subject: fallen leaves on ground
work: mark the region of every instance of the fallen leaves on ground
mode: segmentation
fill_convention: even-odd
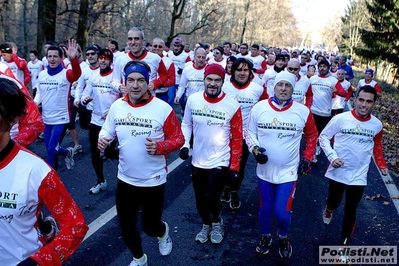
[[[392,95],[387,93],[382,95],[377,101],[377,103],[374,108],[373,114],[382,121],[384,126],[383,135],[383,140],[384,156],[389,168],[394,175],[399,176],[399,101]]]

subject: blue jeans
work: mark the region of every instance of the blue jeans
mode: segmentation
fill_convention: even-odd
[[[260,198],[259,220],[261,225],[262,234],[271,234],[272,216],[273,211],[276,219],[280,236],[287,236],[291,221],[291,215],[290,211],[292,206],[293,198],[296,186],[296,181],[289,182],[280,184],[273,184],[258,178],[258,186]]]
[[[48,155],[48,164],[57,171],[58,166],[58,162],[57,158],[59,154],[65,157],[68,153],[69,152],[65,149],[59,146],[59,143],[64,130],[65,124],[53,125],[51,125],[45,124],[44,133],[44,140],[46,148]]]

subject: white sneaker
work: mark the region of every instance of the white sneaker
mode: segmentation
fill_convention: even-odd
[[[81,153],[83,152],[82,146],[80,145],[75,145],[73,149],[74,150],[74,154]]]
[[[161,255],[166,256],[170,254],[172,250],[173,246],[173,243],[171,237],[170,239],[169,231],[169,227],[167,223],[166,222],[162,222],[164,223],[166,228],[164,236],[160,237],[158,237],[159,249]]]
[[[318,156],[320,155],[321,151],[321,149],[319,145],[317,145],[316,148],[315,155]]]
[[[221,243],[224,237],[223,220],[222,218],[221,221],[218,223],[212,223],[212,229],[210,233],[210,236],[211,242],[217,244]]]
[[[147,259],[147,255],[145,254],[144,253],[142,257],[138,259],[133,257],[133,259],[129,265],[130,266],[147,266],[148,264]]]
[[[65,158],[65,161],[66,167],[69,171],[70,170],[74,168],[75,164],[73,157],[74,155],[74,151],[72,147],[68,147],[67,149],[68,153]]]
[[[313,164],[316,164],[318,160],[317,159],[317,155],[315,154],[312,161]]]
[[[107,182],[105,179],[104,182],[98,183],[98,182],[89,190],[89,194],[94,195],[92,194],[97,194],[101,191],[103,191],[107,189]]]
[[[195,240],[196,241],[200,243],[204,243],[208,241],[209,235],[212,229],[210,225],[207,225],[203,224],[203,226],[200,232],[196,235]]]
[[[329,210],[326,204],[324,211],[322,215],[323,221],[323,222],[325,225],[329,225],[331,222],[332,217],[333,215],[333,211]]]

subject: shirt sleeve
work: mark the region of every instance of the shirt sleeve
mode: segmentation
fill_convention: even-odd
[[[242,143],[243,139],[242,128],[242,117],[241,108],[240,109],[239,107],[233,116],[230,122],[231,134],[230,146],[231,146],[231,152],[230,170],[237,171],[237,173],[240,169],[240,165],[242,154]]]
[[[312,105],[313,101],[313,93],[311,84],[310,84],[307,91],[305,95],[305,105],[310,109]]]
[[[353,89],[352,85],[350,85],[348,90],[347,95],[345,99],[347,101],[351,98],[353,93]]]
[[[43,180],[38,192],[40,204],[45,205],[53,217],[59,225],[60,231],[51,243],[40,248],[37,252],[30,256],[42,266],[45,265],[61,265],[65,261],[77,250],[88,230],[83,214],[66,189],[55,170],[51,169],[47,176]]]
[[[340,96],[345,97],[347,96],[347,92],[345,90],[342,86],[340,82],[339,81],[335,84],[336,90],[336,94]]]
[[[73,59],[72,58],[71,63],[72,69],[68,69],[66,73],[67,80],[71,83],[72,83],[78,80],[82,73],[78,58],[77,57]]]
[[[114,89],[115,90],[119,90],[119,88],[122,84],[123,80],[123,72],[122,67],[120,62],[121,60],[119,56],[114,65],[114,66],[111,85]]]
[[[190,140],[192,135],[193,129],[193,123],[190,104],[189,105],[190,100],[190,96],[187,101],[186,107],[184,113],[183,120],[181,126],[181,127],[184,137],[185,142],[183,146],[189,148],[190,146]]]
[[[176,150],[183,146],[184,142],[184,137],[176,115],[173,109],[171,111],[164,123],[163,129],[165,136],[165,140],[157,143],[157,148],[156,155],[163,155],[171,153],[171,152]]]
[[[167,85],[168,83],[169,75],[165,65],[162,60],[161,60],[159,64],[158,71],[159,78],[155,80],[152,81],[154,85],[155,90],[156,89],[164,87],[168,87]],[[173,85],[174,84],[170,84],[169,86]]]
[[[257,137],[258,133],[257,123],[257,119],[254,108],[251,111],[249,116],[248,123],[244,131],[244,138],[248,147],[248,148],[251,153],[254,146],[259,146],[259,142]]]
[[[162,87],[170,87],[174,85],[175,85],[176,79],[176,74],[175,67],[174,63],[171,63],[168,70],[167,69],[168,75],[168,79],[166,83],[162,85],[164,86]]]
[[[114,121],[115,113],[115,104],[117,102],[113,102],[115,103],[111,106],[104,123],[99,133],[99,138],[104,138],[102,137],[114,139],[116,136],[116,129]]]
[[[382,138],[383,134],[383,130],[381,130],[374,138],[374,147],[373,151],[374,159],[377,165],[380,170],[388,167],[385,160],[383,156]]]
[[[29,93],[25,87],[22,87],[21,90],[27,95],[26,100],[27,106],[25,110],[26,114],[20,117],[18,124],[18,133],[13,140],[17,142],[23,147],[27,147],[33,143],[44,130],[44,124],[40,113],[35,103],[30,96]]]
[[[181,98],[186,88],[187,84],[187,71],[188,70],[184,71],[184,68],[183,70],[178,88],[176,95],[177,97]]]
[[[332,162],[339,157],[334,149],[332,148],[330,140],[339,132],[339,126],[337,125],[337,121],[339,121],[335,118],[338,116],[334,116],[320,134],[319,139],[320,146],[323,150],[326,155],[328,160]]]
[[[314,121],[312,112],[309,111],[308,117],[305,124],[304,131],[304,135],[306,142],[305,148],[303,153],[303,157],[309,161],[312,161],[316,147],[316,146],[318,135],[317,129]]]

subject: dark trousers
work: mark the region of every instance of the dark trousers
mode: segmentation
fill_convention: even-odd
[[[91,117],[92,113],[92,110],[88,110],[86,107],[81,104],[79,104],[78,113],[79,111],[79,124],[82,129],[88,130],[90,126]]]
[[[233,180],[227,179],[226,189],[230,190],[231,191],[238,191],[239,187],[240,187],[242,182],[244,178],[245,169],[247,161],[249,156],[249,152],[247,144],[246,145],[245,140],[243,140],[242,151],[242,155],[240,163],[239,179],[237,180]]]
[[[91,154],[92,164],[96,174],[97,178],[97,182],[100,182],[98,183],[104,182],[103,166],[103,162],[100,156],[100,151],[97,147],[98,141],[99,131],[100,133],[101,127],[99,126],[94,124],[90,124],[89,131],[90,150]]]
[[[160,237],[165,234],[166,228],[162,220],[162,216],[164,200],[165,184],[153,187],[139,187],[128,184],[118,179],[116,197],[116,207],[121,229],[121,235],[123,240],[135,258],[139,258],[143,256],[142,240],[136,226],[139,208],[141,207],[142,213],[142,229],[148,236],[155,237]]]
[[[192,182],[195,194],[196,202],[196,207],[199,214],[202,219],[203,224],[208,225],[220,222],[220,216],[222,205],[220,199],[222,193],[226,182],[227,177],[228,169],[227,167],[219,167],[211,169],[204,169],[193,166],[192,169]]]
[[[344,112],[344,111],[343,107],[342,109],[333,109],[331,112],[332,117],[336,115]]]
[[[317,130],[319,135],[331,119],[331,116],[327,117],[317,115],[313,114],[313,116]]]
[[[337,209],[341,202],[344,193],[345,191],[345,196],[344,219],[342,229],[342,237],[345,238],[349,237],[352,235],[355,228],[356,216],[356,211],[362,197],[365,186],[355,185],[348,185],[329,179],[329,194],[326,203],[328,209],[333,211]]]

